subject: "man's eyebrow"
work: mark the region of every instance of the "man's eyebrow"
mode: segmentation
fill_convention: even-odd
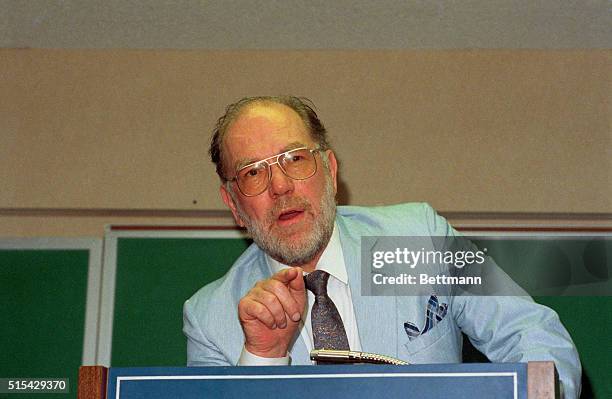
[[[295,141],[297,142],[293,142],[284,147],[284,149],[280,152],[284,152],[292,150],[298,148],[304,147],[308,148],[309,147],[305,144],[301,142],[299,142]]]
[[[236,170],[237,170],[247,165],[260,161],[264,159],[268,159],[269,157],[261,158],[257,159],[253,158],[247,158],[240,160],[236,161]],[[275,154],[271,155],[272,156],[298,148],[305,147],[309,147],[301,142],[296,141],[289,144],[285,146],[282,150]]]

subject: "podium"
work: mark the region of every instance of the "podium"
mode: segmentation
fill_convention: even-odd
[[[79,371],[78,399],[112,399],[169,398],[184,399],[207,398],[245,398],[254,399],[331,397],[352,399],[378,397],[393,398],[475,398],[550,399],[558,397],[558,382],[553,362],[528,362],[530,363],[441,364],[397,366],[383,365],[342,365],[266,367],[197,367],[107,368],[100,366],[82,366]]]

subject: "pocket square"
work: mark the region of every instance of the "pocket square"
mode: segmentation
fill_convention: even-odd
[[[409,322],[404,322],[404,328],[410,341],[417,337],[426,333],[445,317],[447,312],[448,306],[446,303],[440,303],[436,295],[431,295],[426,306],[426,312],[425,323],[422,329],[418,328],[415,323]]]

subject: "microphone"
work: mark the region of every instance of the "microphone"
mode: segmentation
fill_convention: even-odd
[[[318,362],[339,363],[363,363],[380,364],[403,365],[407,365],[410,363],[388,356],[364,352],[341,350],[336,350],[321,349],[317,350],[310,350],[310,359]]]

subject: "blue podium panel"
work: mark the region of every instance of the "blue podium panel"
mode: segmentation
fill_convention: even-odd
[[[161,399],[246,398],[252,399],[295,398],[348,398],[353,399],[378,397],[393,398],[490,398],[527,399],[527,365],[520,363],[502,364],[458,364],[397,366],[369,365],[307,366],[277,367],[209,367],[187,368],[110,368],[109,375],[107,399],[135,399],[140,398]]]

